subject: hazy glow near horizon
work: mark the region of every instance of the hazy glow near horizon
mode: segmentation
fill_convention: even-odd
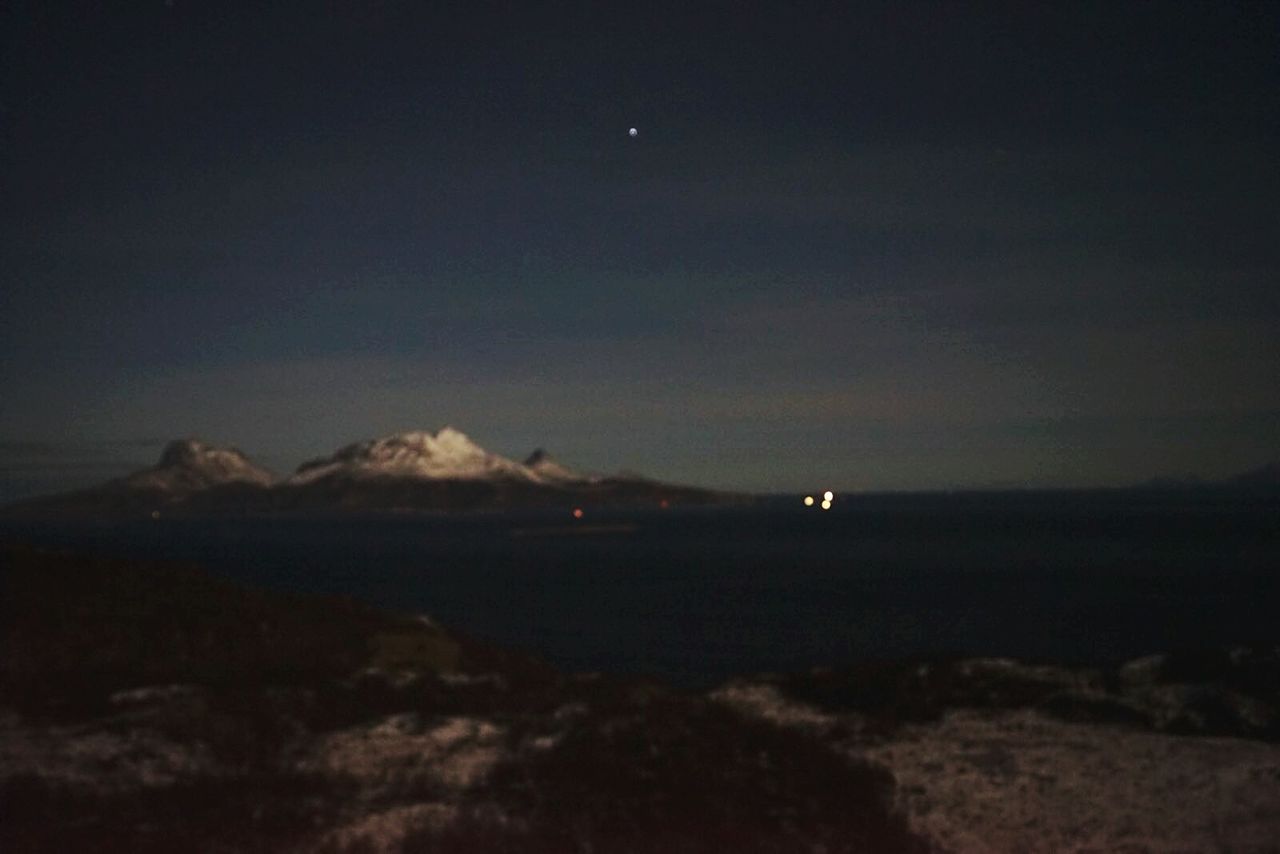
[[[1277,458],[1280,241],[1274,240],[1277,4],[1197,4],[1170,15],[1153,4],[1107,3],[1069,17],[1042,3],[1017,13],[944,4],[885,26],[864,4],[757,4],[723,21],[684,7],[607,3],[586,27],[525,3],[494,17],[484,4],[346,4],[321,16],[284,1],[252,15],[226,15],[209,3],[76,4],[76,12],[4,16],[13,60],[0,75],[6,216],[0,218],[5,275],[0,300],[0,500],[88,487],[151,464],[158,442],[190,435],[241,447],[282,471],[348,443],[451,421],[499,453],[548,444],[567,462],[592,471],[624,467],[664,482],[791,497],[824,480],[858,492],[1116,486],[1183,471],[1223,479]],[[1008,73],[1028,63],[1026,44],[1038,47],[1026,86]],[[636,126],[616,124],[627,117],[655,123],[643,146]]]

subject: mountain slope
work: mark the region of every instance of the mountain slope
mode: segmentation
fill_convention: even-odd
[[[296,512],[391,511],[461,511],[594,506],[659,506],[740,502],[746,497],[697,488],[666,484],[633,476],[600,477],[580,474],[538,449],[523,464],[486,450],[457,429],[447,426],[435,432],[413,431],[346,445],[332,454],[303,463],[292,476],[280,482],[236,449],[221,448],[188,438],[168,445],[157,465],[91,489],[27,501],[4,509],[8,514],[49,515],[230,514]]]
[[[526,468],[513,460],[488,452],[458,430],[447,426],[434,433],[422,431],[413,431],[345,446],[329,456],[303,463],[289,482],[296,485],[334,476],[357,478],[382,477],[401,477],[440,480],[453,479],[535,479]]]
[[[133,515],[191,509],[197,506],[218,508],[220,512],[244,510],[262,503],[262,498],[277,482],[272,473],[256,465],[238,449],[215,446],[196,439],[183,439],[168,443],[156,465],[91,488],[30,499],[2,508],[9,515]]]
[[[524,466],[540,481],[546,483],[582,483],[598,481],[600,479],[584,475],[565,466],[555,459],[543,449],[539,447],[524,462]]]
[[[122,485],[128,488],[173,493],[187,493],[232,483],[242,483],[266,487],[275,481],[274,475],[253,463],[238,449],[217,447],[195,439],[173,441],[166,446],[157,465],[123,478]]]
[[[1199,490],[1224,490],[1270,491],[1280,488],[1280,462],[1273,462],[1221,479],[1210,479],[1194,474],[1155,477],[1136,485],[1138,489]]]

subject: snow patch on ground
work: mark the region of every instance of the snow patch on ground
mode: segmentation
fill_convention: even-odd
[[[408,834],[430,829],[442,829],[456,820],[459,812],[456,806],[444,803],[422,803],[397,807],[365,815],[326,834],[317,847],[323,849],[368,851],[372,854],[400,851]]]
[[[832,745],[857,759],[885,766],[896,778],[896,805],[908,818],[913,830],[948,852],[1197,852],[1202,851],[1275,852],[1280,838],[1280,745],[1244,739],[1170,735],[1112,725],[1064,722],[1028,709],[1005,711],[962,709],[949,712],[938,722],[904,726],[886,741],[841,741]],[[784,697],[772,683],[733,682],[709,695],[745,715],[788,727],[822,732],[843,721],[846,733],[860,731],[861,717],[831,715]],[[1070,682],[1072,687],[1088,692],[1091,680],[1051,668],[1040,669],[996,659],[972,663],[973,672],[1018,669],[1018,677]]]
[[[529,745],[530,749],[536,752],[544,752],[552,749],[559,744],[563,737],[563,734],[554,734],[539,736],[534,738],[529,741]]]
[[[392,715],[372,725],[353,728],[329,735],[321,740],[311,757],[302,761],[301,770],[323,770],[351,775],[366,783],[392,786],[408,782],[429,781],[450,791],[460,792],[479,782],[504,755],[502,743],[507,733],[506,729],[481,719],[456,717],[427,724],[415,713]]]
[[[137,705],[165,703],[170,701],[198,696],[200,691],[196,686],[177,684],[155,686],[147,686],[114,692],[109,698],[109,702],[114,705]]]
[[[836,724],[839,719],[806,705],[786,699],[773,684],[754,682],[731,682],[709,695],[712,700],[726,704],[745,716],[763,719],[784,727],[827,729]]]
[[[86,788],[101,792],[170,786],[182,779],[216,771],[214,758],[203,745],[176,743],[150,731],[138,729],[117,733],[78,727],[25,727],[16,716],[6,716],[0,723],[0,779],[31,775],[52,783]]]
[[[345,823],[327,833],[318,847],[380,852],[400,851],[407,836],[418,832],[443,829],[457,820],[460,808],[458,797],[484,779],[494,765],[508,754],[503,748],[508,729],[479,718],[457,717],[425,720],[415,713],[403,713],[326,736],[299,765],[299,770],[348,775],[360,781],[363,791]],[[415,802],[388,807],[386,798],[403,799],[406,792],[416,793]]]
[[[986,676],[1025,682],[1036,682],[1052,685],[1081,694],[1103,693],[1103,682],[1101,672],[1093,670],[1075,670],[1047,665],[1033,665],[1005,658],[977,658],[964,661],[958,667],[959,675],[969,679]]]
[[[995,714],[965,710],[951,712],[940,723],[907,727],[890,743],[855,752],[859,756],[885,765],[897,779],[897,801],[915,830],[950,850],[969,852],[1200,851],[1273,851],[1280,836],[1280,746],[1237,739],[1168,736],[1105,725],[1087,725],[1056,721],[1027,710]]]
[[[379,680],[396,689],[405,689],[422,681],[422,674],[415,670],[399,668],[395,669],[385,669],[380,667],[372,666],[360,670],[356,675],[358,679]]]
[[[506,681],[500,674],[494,673],[471,674],[459,672],[442,672],[436,675],[440,681],[448,685],[458,686],[486,685],[500,689],[506,687]]]
[[[1259,729],[1272,725],[1274,713],[1268,705],[1241,693],[1223,688],[1208,689],[1200,684],[1172,683],[1129,688],[1124,697],[1148,714],[1158,727],[1168,727],[1180,722],[1198,729],[1206,727],[1205,715],[1198,701],[1209,698],[1235,716],[1238,720]]]
[[[1160,654],[1154,654],[1130,660],[1119,668],[1119,677],[1124,684],[1148,684],[1154,682],[1162,670],[1166,666],[1167,656]]]

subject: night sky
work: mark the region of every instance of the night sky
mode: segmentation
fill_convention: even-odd
[[[853,4],[653,3],[540,4],[131,2],[66,4],[10,0],[0,21],[0,498],[91,483],[154,460],[161,441],[190,434],[237,446],[279,472],[354,439],[452,424],[489,449],[519,458],[541,444],[571,465],[726,487],[773,490],[1105,485],[1186,472],[1222,477],[1280,456],[1280,3]]]

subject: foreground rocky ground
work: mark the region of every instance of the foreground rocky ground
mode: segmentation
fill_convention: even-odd
[[[8,547],[0,552],[0,847],[7,851],[779,851],[1268,851],[1280,835],[1280,659],[1273,648],[1159,656],[1110,669],[1038,667],[998,660],[870,664],[849,670],[741,679],[701,696],[646,681],[563,675],[538,661],[437,627],[425,618],[384,614],[352,602],[249,591],[182,567],[119,562]]]
[[[1280,850],[1280,746],[1277,742],[1278,651],[1243,650],[1150,657],[1111,671],[1024,665],[1004,659],[870,667],[845,672],[735,681],[712,695],[744,714],[815,734],[834,751],[889,769],[895,777],[895,803],[913,831],[939,850],[967,852],[1263,852]]]

